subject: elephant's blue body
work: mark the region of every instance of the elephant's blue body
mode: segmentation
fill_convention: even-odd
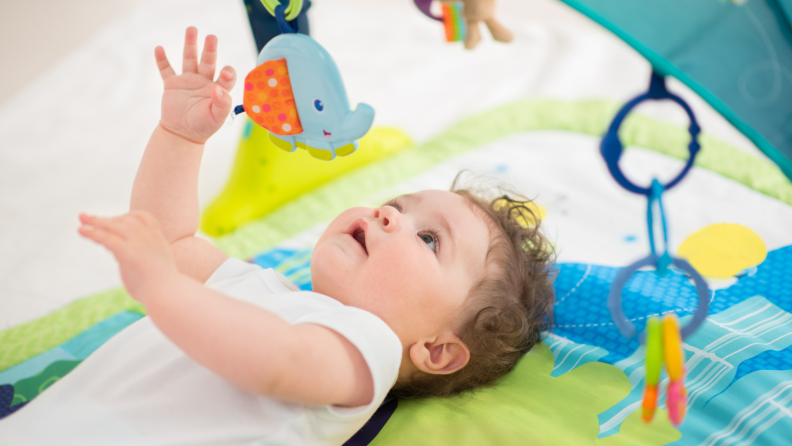
[[[298,147],[308,149],[313,157],[329,160],[352,153],[357,149],[357,140],[367,133],[373,122],[374,114],[373,108],[365,104],[359,104],[356,110],[351,110],[340,74],[333,60],[326,50],[308,36],[297,34],[284,34],[274,38],[266,44],[260,53],[257,61],[258,65],[271,60],[286,59],[290,81],[299,118],[303,129],[301,133],[293,135],[276,135],[270,132],[270,140],[284,150],[293,151]]]

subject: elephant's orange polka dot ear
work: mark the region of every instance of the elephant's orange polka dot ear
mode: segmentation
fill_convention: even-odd
[[[302,133],[303,129],[299,117],[291,86],[285,57],[284,59],[266,61],[258,66],[248,74],[245,80],[245,90],[243,104],[245,111],[252,120],[276,135],[293,135]]]

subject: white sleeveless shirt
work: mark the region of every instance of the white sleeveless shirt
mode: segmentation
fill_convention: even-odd
[[[327,327],[341,334],[359,349],[373,376],[375,394],[372,403],[362,407],[306,406],[289,403],[243,391],[192,360],[160,332],[148,317],[135,322],[107,342],[72,371],[18,411],[0,422],[0,445],[154,446],[161,445],[341,445],[363,426],[381,404],[397,378],[402,354],[401,344],[396,334],[378,317],[362,309],[346,306],[328,296],[300,290],[281,274],[231,257],[221,265],[206,282],[207,286],[224,294],[269,310],[291,324],[310,323]]]

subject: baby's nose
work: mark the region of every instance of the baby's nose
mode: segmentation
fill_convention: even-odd
[[[390,206],[383,206],[374,210],[374,218],[378,219],[382,225],[383,229],[387,232],[392,232],[398,229],[398,222],[400,214],[394,207]]]

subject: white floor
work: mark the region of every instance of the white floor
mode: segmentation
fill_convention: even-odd
[[[77,236],[77,215],[83,211],[108,215],[125,213],[135,171],[149,135],[158,121],[161,84],[153,56],[153,47],[163,44],[174,66],[178,68],[184,29],[191,24],[197,26],[202,36],[210,32],[220,37],[218,65],[232,64],[242,77],[255,66],[255,47],[241,0],[171,0],[127,2],[129,12],[112,20],[0,104],[0,330],[38,318],[81,297],[121,285],[116,265],[107,251]],[[488,38],[473,52],[443,42],[441,25],[421,15],[410,0],[315,0],[311,15],[312,35],[335,57],[352,103],[370,103],[377,111],[376,125],[393,125],[407,131],[419,144],[463,117],[523,98],[587,99],[604,98],[623,101],[646,89],[650,66],[628,46],[557,0],[499,0],[498,17],[516,36],[512,45],[497,44]],[[209,141],[201,174],[200,197],[204,206],[220,191],[230,170],[242,120],[237,120]],[[689,100],[705,130],[751,152],[757,149],[710,108],[676,81],[668,86]],[[641,107],[642,112],[674,122],[685,122],[679,109],[658,105]],[[241,101],[239,84],[232,94]]]

